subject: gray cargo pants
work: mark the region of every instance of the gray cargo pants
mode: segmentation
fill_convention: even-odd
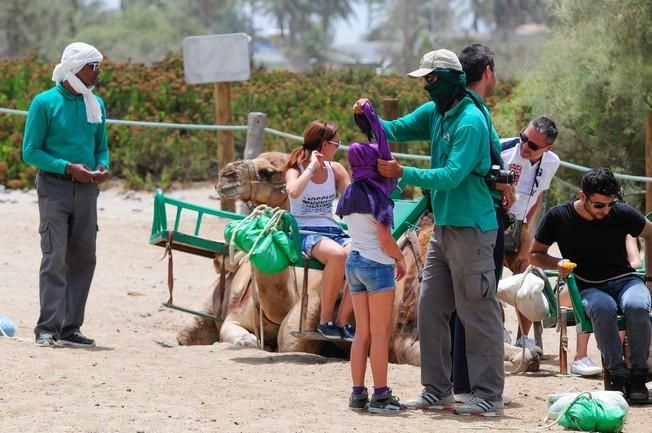
[[[503,344],[503,327],[500,307],[496,297],[496,278],[494,272],[493,250],[496,238],[496,230],[482,232],[479,228],[443,226],[435,226],[430,240],[424,269],[419,302],[418,323],[420,341],[421,375],[422,384],[440,398],[452,394],[451,372],[451,341],[449,323],[451,315],[455,308],[465,330],[469,378],[472,393],[481,398],[491,400],[501,399],[504,387]]]
[[[39,278],[40,304],[40,315],[34,331],[37,336],[41,333],[46,332],[53,334],[55,338],[64,338],[79,330],[83,323],[85,307],[96,264],[97,206],[98,186],[94,183],[75,183],[68,176],[47,175],[39,172],[36,181],[40,219],[39,228],[42,256]]]

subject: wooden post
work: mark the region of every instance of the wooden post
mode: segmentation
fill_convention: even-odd
[[[221,125],[230,125],[232,117],[231,108],[230,83],[226,82],[214,83],[214,99],[216,118],[216,124]],[[217,155],[218,169],[222,169],[226,165],[234,160],[234,148],[233,135],[232,131],[217,131]],[[235,211],[235,204],[234,200],[229,200],[221,199],[221,210]]]
[[[254,159],[264,151],[264,129],[266,125],[266,113],[253,112],[248,114],[248,125],[246,137],[246,142],[244,152],[244,159]],[[246,215],[250,213],[249,208],[247,204],[238,200],[236,204],[236,212],[240,214]]]
[[[254,112],[248,114],[248,127],[246,137],[246,141],[244,153],[244,159],[254,159],[264,151],[264,129],[266,125],[266,113]]]
[[[382,115],[384,120],[393,120],[399,117],[399,103],[397,98],[385,98],[382,103],[383,113]],[[405,153],[405,143],[397,144],[399,143],[390,142],[389,144],[391,152],[400,152]]]
[[[645,172],[647,177],[652,177],[652,111],[648,111],[646,115],[645,124],[645,142],[646,168]],[[652,211],[652,183],[646,183],[646,191],[645,208],[646,214]]]

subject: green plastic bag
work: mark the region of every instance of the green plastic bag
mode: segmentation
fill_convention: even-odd
[[[246,252],[252,264],[263,273],[277,273],[298,262],[299,257],[294,244],[284,229],[289,227],[288,218],[291,218],[287,212],[279,209],[272,209],[265,207],[259,207],[249,216],[241,221],[232,221],[226,225],[224,233],[225,240],[232,243],[239,249]]]
[[[594,399],[586,395],[580,395],[571,405],[559,420],[559,424],[567,428],[575,430],[608,433],[617,433],[622,431],[626,414],[625,410],[621,407],[616,405],[610,405],[599,399]]]

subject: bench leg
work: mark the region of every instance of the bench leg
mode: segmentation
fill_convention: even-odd
[[[540,348],[541,348],[542,352],[544,351],[542,335],[543,331],[543,325],[541,321],[538,321],[533,323],[534,331],[534,336],[536,345]]]
[[[303,282],[302,293],[300,303],[301,301],[300,319],[299,328],[300,334],[305,332],[307,308],[308,308],[308,274],[309,270],[308,265],[308,259],[304,257],[304,267]]]
[[[566,311],[562,310],[560,316],[560,330],[559,353],[559,371],[561,375],[568,375],[568,362],[567,358],[568,346],[567,327],[566,316]]]

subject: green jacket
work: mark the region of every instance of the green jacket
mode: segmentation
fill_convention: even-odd
[[[23,160],[41,170],[49,172],[63,174],[68,163],[81,163],[94,170],[100,163],[109,169],[109,155],[106,130],[106,111],[102,99],[96,96],[100,104],[102,112],[102,122],[96,124],[87,122],[85,106],[82,95],[75,95],[68,90],[60,83],[51,89],[37,95],[33,100],[30,106],[26,123],[22,150]]]
[[[421,169],[404,166],[403,181],[413,185],[432,190],[432,203],[436,224],[463,227],[479,227],[482,231],[497,230],[496,216],[491,195],[483,177],[491,166],[489,147],[489,134],[485,118],[469,97],[465,97],[443,116],[438,113],[433,102],[429,102],[419,107],[413,112],[393,121],[382,121],[388,140],[397,142],[406,141],[431,140],[431,169]]]

